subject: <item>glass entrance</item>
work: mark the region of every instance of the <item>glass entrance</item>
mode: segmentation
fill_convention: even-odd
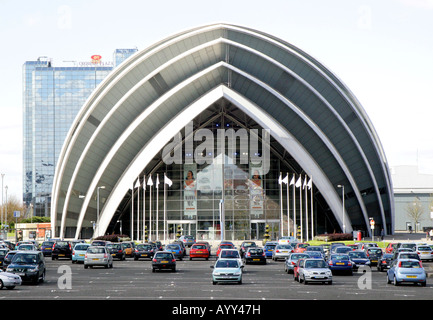
[[[280,222],[278,221],[280,220],[267,220],[269,221],[261,220],[251,220],[250,227],[251,225],[251,239],[254,240],[263,240],[264,238],[266,225],[269,225],[269,230],[270,240],[274,240],[278,239]]]
[[[177,239],[178,238],[177,234],[180,233],[180,235],[192,235],[196,238],[196,224],[195,222],[179,220],[180,221],[169,221],[171,220],[167,221],[167,236],[169,241],[173,241]]]

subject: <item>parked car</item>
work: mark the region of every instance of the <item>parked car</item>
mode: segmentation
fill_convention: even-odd
[[[111,243],[110,241],[100,240],[93,240],[91,243],[92,246],[105,246],[110,243]]]
[[[392,264],[393,258],[393,254],[389,253],[386,253],[382,255],[377,264],[377,267],[378,271],[382,271],[385,269],[389,269],[391,264]]]
[[[309,258],[309,255],[305,253],[291,253],[287,259],[285,261],[285,272],[288,273],[292,273],[294,272],[294,268],[296,264],[299,259],[305,259]]]
[[[51,257],[53,261],[54,260],[59,258],[63,258],[72,259],[72,250],[71,243],[68,241],[56,241],[53,246]]]
[[[20,276],[13,273],[5,272],[4,271],[0,269],[0,289],[3,289],[4,287],[8,289],[12,289],[16,287],[14,286],[20,285],[22,284],[22,280]]]
[[[400,246],[397,248],[405,248],[412,249],[412,251],[416,251],[417,243],[400,243]]]
[[[406,259],[410,259],[421,260],[420,256],[415,252],[401,252],[399,253],[398,253],[395,259],[395,260]]]
[[[184,241],[175,241],[171,244],[178,244],[180,246],[182,253],[182,257],[186,256],[187,255],[186,250],[186,248],[183,242]]]
[[[308,255],[310,257],[308,258],[320,259],[324,259],[324,258],[321,252],[319,251],[305,251],[304,253]]]
[[[38,251],[38,249],[32,244],[28,243],[24,243],[24,244],[19,245],[17,249],[17,250],[22,251]]]
[[[41,245],[40,250],[43,254],[45,256],[51,256],[53,247],[55,242],[53,241],[43,241]]]
[[[212,247],[209,242],[205,241],[196,241],[195,245],[196,244],[204,244],[207,248],[209,252],[209,256],[211,256],[212,255],[211,250]]]
[[[11,263],[7,266],[6,272],[15,274],[21,277],[22,282],[26,282],[28,281],[36,284],[40,282],[44,282],[46,273],[45,259],[41,251],[18,251],[12,259]]]
[[[222,249],[219,254],[218,259],[234,259],[238,261],[240,265],[243,265],[243,261],[238,250],[234,249]]]
[[[392,253],[398,248],[399,244],[400,243],[389,243],[385,249],[385,253]]]
[[[353,266],[348,254],[339,254],[333,253],[335,254],[331,254],[329,259],[328,260],[328,264],[332,272],[344,272],[353,275]]]
[[[299,253],[303,253],[310,244],[308,243],[297,243],[295,247],[294,248],[294,252]]]
[[[158,251],[156,247],[149,243],[141,243],[143,244],[138,244],[135,246],[134,253],[134,260],[136,261],[140,259],[140,258],[151,259],[153,258],[154,254]]]
[[[5,270],[6,270],[7,266],[11,263],[13,256],[19,251],[15,250],[11,250],[10,252],[9,250],[3,260],[2,269]]]
[[[355,270],[359,269],[359,267],[363,266],[370,267],[371,269],[371,264],[370,260],[365,252],[366,251],[360,250],[354,250],[356,251],[352,251],[348,252],[349,257],[353,264],[353,269]]]
[[[204,244],[196,243],[191,246],[191,248],[189,254],[190,258],[188,259],[191,260],[194,258],[204,258],[207,260],[209,259],[210,255],[210,253],[208,247]]]
[[[300,283],[306,284],[309,282],[320,282],[325,283],[332,284],[332,273],[324,259],[301,259],[297,272],[298,274],[297,278]]]
[[[278,242],[270,241],[265,243],[263,250],[264,249],[265,254],[266,258],[272,258],[273,250],[274,252],[276,245],[277,247]]]
[[[183,235],[179,237],[178,241],[182,241],[183,242],[185,247],[191,247],[196,241],[194,236],[190,235]]]
[[[293,252],[293,248],[291,245],[287,244],[283,244],[281,245],[277,245],[272,253],[272,260],[275,261],[282,259],[284,260],[285,259]]]
[[[87,269],[90,265],[90,267],[99,266],[103,266],[106,268],[113,268],[113,258],[110,253],[108,248],[104,246],[89,246],[87,249],[85,256],[84,263],[84,268]]]
[[[305,259],[301,258],[303,259],[298,259],[293,269],[293,277],[294,281],[298,281],[299,283],[299,269],[301,264]]]
[[[124,254],[125,252],[125,257],[134,257],[135,255],[135,244],[132,242],[126,241],[128,242],[121,242],[121,245],[123,246]]]
[[[257,244],[253,241],[246,241],[242,242],[242,243],[240,247],[240,249],[239,251],[242,258],[243,258],[244,255],[248,247],[257,247]]]
[[[263,248],[255,247],[249,247],[246,252],[244,256],[244,264],[253,263],[257,263],[266,264],[266,257]]]
[[[169,269],[173,271],[174,273],[176,270],[176,259],[173,253],[169,251],[157,251],[152,259],[152,272],[154,272],[157,270],[165,269]]]
[[[219,244],[216,252],[216,256],[219,256],[221,250],[224,249],[235,249],[235,247],[233,243],[229,242],[223,242]]]
[[[371,265],[377,265],[378,262],[381,257],[382,257],[383,253],[382,249],[378,247],[369,247],[366,249],[366,253],[369,259],[370,259]]]
[[[214,285],[220,282],[235,282],[241,284],[242,282],[242,271],[244,266],[239,263],[237,259],[217,259],[216,264],[210,267],[213,268],[212,277],[212,282]]]
[[[172,252],[176,259],[181,260],[183,259],[183,251],[181,245],[177,243],[172,243],[167,245],[166,244],[165,251],[167,251]]]
[[[298,242],[296,238],[292,236],[284,236],[278,239],[278,244],[289,244]]]
[[[426,273],[420,261],[413,259],[404,259],[400,260],[394,260],[390,268],[387,272],[387,283],[392,283],[396,286],[402,283],[419,283],[423,286],[426,286]]]
[[[416,250],[416,252],[419,256],[421,260],[429,260],[433,261],[433,251],[431,247],[427,245],[417,245]]]
[[[126,259],[126,253],[124,249],[124,246],[120,243],[109,243],[111,244],[107,244],[106,247],[113,258],[113,259],[115,258],[121,260],[121,261]]]
[[[77,243],[74,247],[72,251],[72,263],[75,263],[80,262],[84,263],[85,255],[87,251],[88,247],[90,247],[90,244],[86,243]]]
[[[352,251],[354,250],[351,247],[347,246],[340,246],[335,248],[334,253],[341,254],[347,254]]]

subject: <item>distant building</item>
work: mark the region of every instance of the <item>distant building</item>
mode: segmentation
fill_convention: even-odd
[[[58,157],[70,127],[82,106],[99,83],[119,64],[138,50],[136,49],[118,49],[114,51],[113,61],[105,61],[101,56],[95,55],[85,62],[76,62],[70,67],[54,67],[50,58],[40,57],[35,61],[26,61],[23,66],[23,200],[33,214],[37,216],[48,216],[50,211],[51,194],[55,169]]]
[[[395,231],[408,230],[410,225],[413,230],[423,230],[426,228],[433,227],[433,221],[432,217],[433,207],[433,174],[428,174],[420,173],[418,166],[396,166],[391,169],[394,193],[395,205]],[[409,207],[415,207],[418,203],[421,207],[420,214],[421,218],[417,226],[409,213]]]

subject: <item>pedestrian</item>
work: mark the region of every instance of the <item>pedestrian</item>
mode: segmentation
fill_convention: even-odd
[[[430,229],[429,234],[429,236],[430,240],[429,238],[430,242],[433,238],[433,229]]]
[[[382,242],[384,239],[384,234],[385,236],[384,231],[384,230],[382,227],[381,231],[381,235],[380,233],[381,237]]]

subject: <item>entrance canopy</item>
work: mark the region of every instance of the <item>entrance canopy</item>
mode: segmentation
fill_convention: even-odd
[[[227,24],[214,24],[189,30],[167,38],[144,50],[136,53],[117,68],[101,83],[81,109],[71,128],[59,157],[52,194],[51,218],[54,237],[64,237],[67,228],[72,228],[77,239],[84,227],[96,226],[94,236],[103,235],[117,210],[143,170],[170,140],[191,121],[221,99],[234,106],[262,127],[268,129],[272,137],[299,164],[301,171],[314,178],[314,183],[341,229],[349,232],[353,229],[369,230],[369,218],[374,218],[377,227],[389,233],[393,230],[393,196],[389,170],[382,147],[375,131],[364,110],[349,89],[330,71],[309,55],[285,41],[256,30]],[[341,191],[344,190],[344,211]]]

